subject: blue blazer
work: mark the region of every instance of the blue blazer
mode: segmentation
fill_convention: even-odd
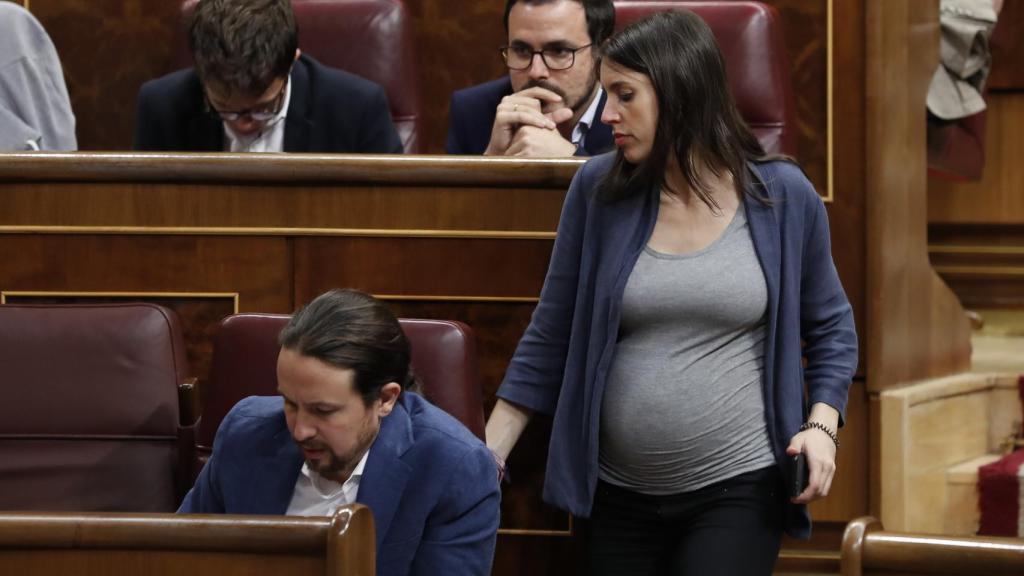
[[[489,450],[459,422],[414,393],[403,392],[393,411],[382,420],[380,432],[371,449],[358,490],[357,501],[371,508],[376,526],[377,574],[384,575],[490,574],[499,519],[500,496],[496,466]],[[248,397],[237,404],[221,422],[215,441],[212,455],[177,512],[285,515],[304,459],[287,429],[281,397]]]
[[[502,78],[455,92],[451,99],[449,111],[450,121],[446,144],[446,152],[450,154],[477,155],[483,154],[489,143],[498,105],[504,97],[513,93],[510,78],[506,76]],[[588,131],[583,143],[576,155],[581,156],[592,156],[609,151],[614,147],[611,127],[599,121],[607,97],[607,93],[602,93],[595,116],[595,121]]]
[[[605,383],[617,339],[623,291],[635,263],[653,231],[659,204],[659,189],[647,190],[611,204],[598,200],[593,192],[615,158],[613,153],[591,159],[576,173],[566,197],[549,267],[537,307],[511,361],[497,396],[516,404],[554,416],[544,487],[545,500],[578,516],[589,517],[598,478],[598,448],[600,413]],[[798,166],[783,160],[748,165],[755,176],[765,183],[763,191],[773,202],[769,207],[744,195],[743,201],[752,239],[767,284],[768,304],[763,385],[768,431],[777,462],[785,474],[785,448],[804,420],[810,403],[824,402],[844,414],[849,386],[855,373],[858,355],[852,312],[831,257],[829,228],[824,204]],[[797,538],[810,536],[810,520],[804,505],[787,504],[786,531]],[[801,363],[802,355],[807,357],[806,370]],[[810,397],[803,398],[804,382]]]
[[[403,146],[392,121],[386,96],[381,87],[358,76],[323,65],[304,53],[294,64],[291,75],[292,90],[286,119],[283,148],[285,152],[359,153],[403,153]],[[144,84],[138,95],[133,149],[148,151],[224,151],[224,131],[222,121],[205,111],[202,84],[193,68],[172,73]]]

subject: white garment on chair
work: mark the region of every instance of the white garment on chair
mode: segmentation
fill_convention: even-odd
[[[940,50],[940,63],[933,76],[927,97],[927,108],[934,115],[945,120],[953,120],[973,115],[986,109],[982,94],[991,63],[989,39],[998,19],[991,0],[942,0],[940,12],[941,39]]]

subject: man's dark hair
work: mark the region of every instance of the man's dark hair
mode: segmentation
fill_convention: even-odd
[[[598,46],[613,33],[615,18],[615,10],[612,0],[566,0],[578,2],[583,6],[589,35],[594,48]],[[509,15],[514,5],[520,3],[531,5],[542,5],[557,2],[562,0],[506,0],[504,15],[504,25],[507,34],[509,27]]]
[[[613,200],[657,186],[667,190],[666,170],[671,154],[697,197],[714,210],[719,209],[708,186],[698,175],[703,167],[716,175],[729,170],[739,191],[750,192],[751,177],[746,162],[768,159],[762,147],[743,120],[735,104],[728,85],[725,63],[712,31],[700,17],[687,9],[652,14],[625,27],[604,43],[601,50],[603,62],[641,73],[649,78],[656,95],[658,110],[654,141],[647,157],[636,165],[627,162],[621,150],[617,152],[614,164],[599,188],[599,195],[606,200]],[[754,193],[755,198],[765,201],[762,196]]]
[[[412,386],[414,379],[412,374],[410,345],[398,321],[385,304],[369,295],[353,289],[335,289],[321,295],[295,313],[278,337],[281,347],[339,368],[353,369],[354,385],[367,407],[378,398],[383,386],[391,382],[399,383],[404,390]]]
[[[298,46],[298,31],[289,0],[198,0],[190,24],[190,45],[198,74],[203,82],[212,84],[227,95],[239,92],[247,96],[257,96],[265,92],[275,79],[286,76],[292,66]]]

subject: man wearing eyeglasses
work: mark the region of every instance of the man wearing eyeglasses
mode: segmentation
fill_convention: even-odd
[[[448,153],[535,157],[590,156],[613,148],[611,128],[599,122],[605,97],[598,81],[599,62],[596,56],[599,44],[611,34],[614,24],[614,8],[611,0],[506,0],[504,21],[509,41],[499,52],[509,70],[509,76],[456,92],[451,99],[450,124],[446,147]]]
[[[167,151],[402,153],[403,147],[391,119],[386,96],[380,86],[352,74],[324,66],[298,49],[298,32],[289,0],[202,0],[197,3],[190,25],[190,45],[196,66],[146,83],[139,92],[134,143],[135,150]]]

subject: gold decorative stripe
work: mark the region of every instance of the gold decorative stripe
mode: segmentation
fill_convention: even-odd
[[[542,530],[520,529],[498,529],[498,535],[523,536],[543,536],[566,537],[570,537],[574,534],[572,530]]]
[[[1005,246],[983,245],[949,245],[935,244],[928,247],[929,253],[942,254],[988,254],[1011,255],[1024,255],[1024,246]]]
[[[314,236],[371,237],[479,239],[551,240],[555,239],[555,232],[533,231],[469,230],[391,229],[319,228],[275,227],[156,227],[134,226],[0,226],[0,234],[59,234],[146,235],[216,235],[239,236]]]
[[[374,294],[375,298],[388,301],[419,301],[442,302],[475,302],[498,303],[535,303],[539,301],[539,297],[521,296],[523,297],[485,296],[436,295],[400,295]]]
[[[566,537],[570,537],[574,535],[574,520],[572,514],[567,514],[568,522],[568,528],[565,530],[526,529],[503,528],[499,528],[498,535],[523,536],[543,536]]]
[[[779,558],[794,559],[832,560],[836,561],[840,561],[840,552],[831,550],[823,551],[792,549],[784,549],[780,549]]]
[[[9,297],[46,297],[50,298],[69,297],[94,298],[133,298],[137,297],[162,298],[230,298],[233,303],[233,314],[239,314],[239,292],[173,292],[123,291],[99,291],[95,292],[79,291],[0,291],[0,304],[6,304]]]
[[[581,158],[534,158],[431,155],[323,154],[290,153],[283,155],[263,155],[259,158],[247,153],[58,152],[41,154],[0,153],[0,179],[22,182],[148,182],[227,183],[234,185],[245,182],[267,183],[324,183],[344,186],[359,185],[457,187],[518,187],[564,191],[575,173],[585,160]]]
[[[1024,277],[1024,266],[934,266],[937,273],[946,275],[975,276],[1020,276]]]

